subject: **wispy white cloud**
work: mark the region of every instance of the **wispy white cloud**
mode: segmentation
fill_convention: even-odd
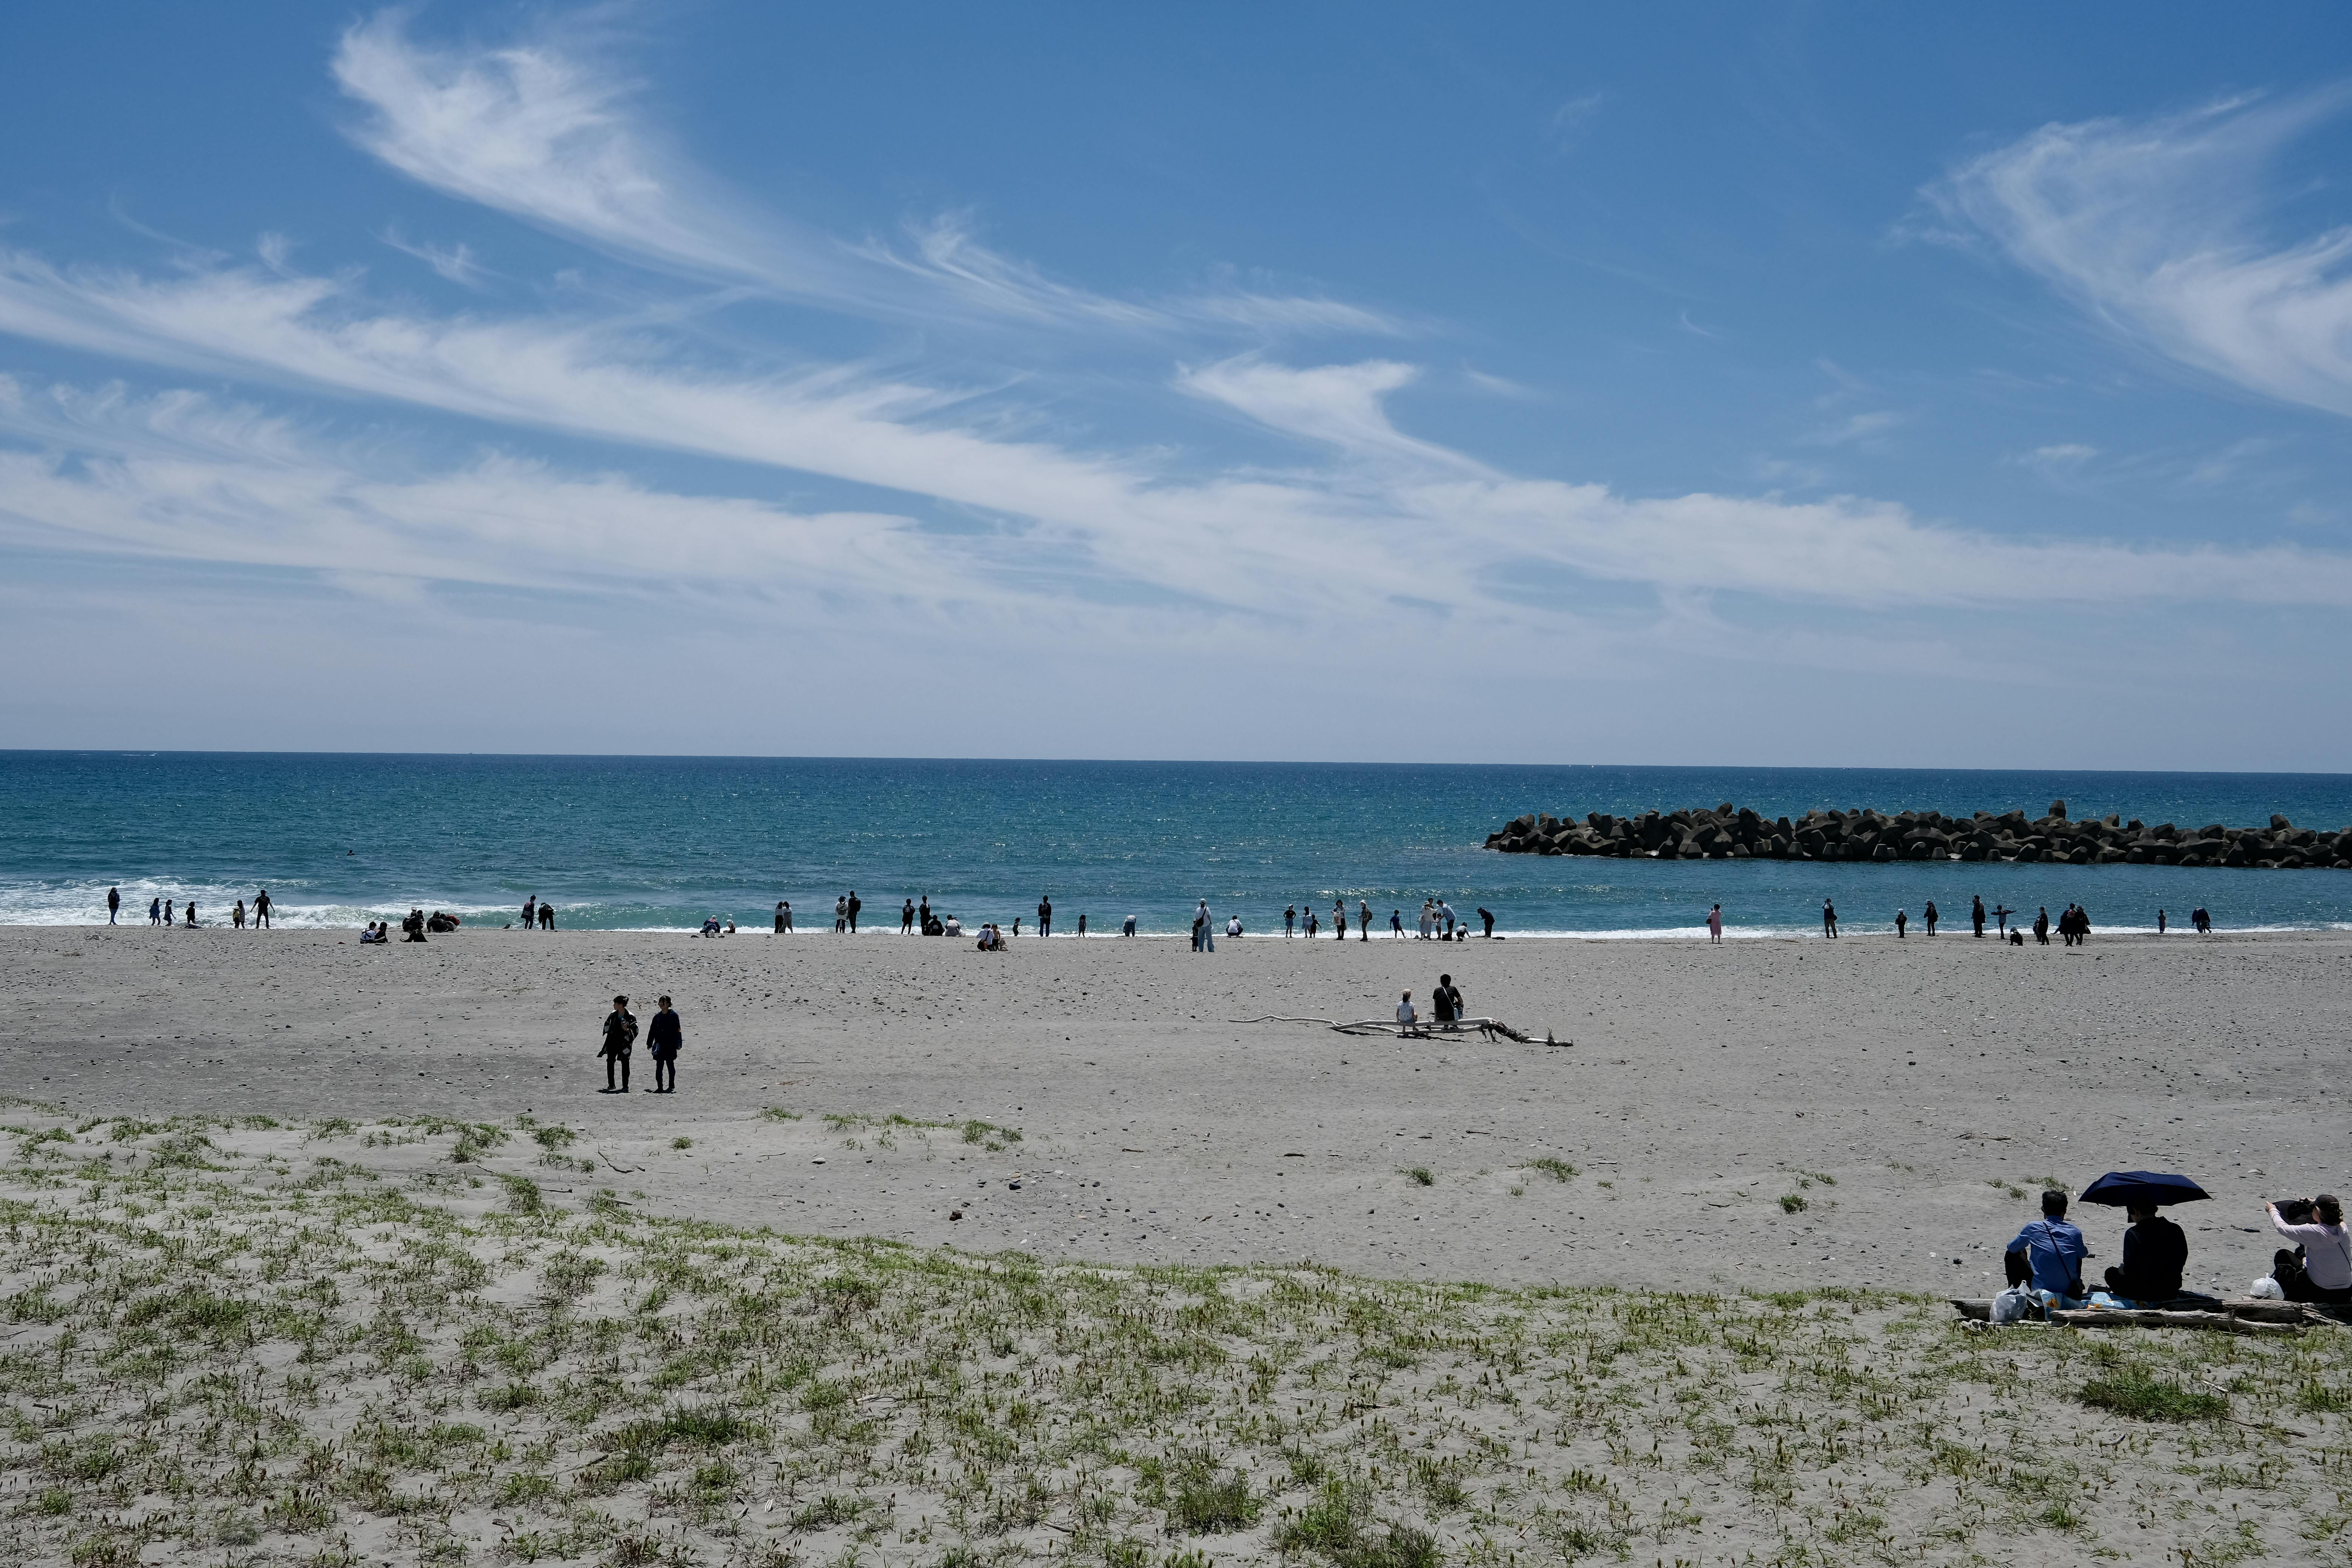
[[[1246,354],[1181,372],[1177,384],[1194,395],[1228,405],[1273,430],[1327,444],[1350,454],[1483,471],[1485,467],[1455,451],[1410,437],[1394,427],[1385,407],[1386,396],[1418,379],[1417,366],[1385,361],[1297,369]]]
[[[412,243],[402,237],[396,229],[387,229],[383,237],[384,243],[393,248],[423,261],[445,279],[469,289],[479,289],[487,286],[487,274],[467,244],[460,242],[449,247],[437,247],[428,243]]]
[[[404,12],[385,11],[346,30],[331,64],[338,85],[367,111],[352,133],[363,148],[421,184],[593,244],[611,254],[706,279],[747,284],[785,298],[870,315],[1050,323],[1141,332],[1214,325],[1265,333],[1396,331],[1398,324],[1376,311],[1325,299],[1212,292],[1160,303],[1122,300],[1066,284],[981,243],[967,215],[945,215],[908,226],[901,242],[838,240],[762,207],[697,166],[638,112],[639,88],[593,55],[541,40],[496,48],[426,47],[410,35]]]
[[[2145,121],[2108,119],[2047,126],[1965,164],[1926,194],[1937,212],[1980,233],[2119,333],[2149,350],[2265,395],[2339,414],[2352,412],[2352,228],[2331,228],[2284,244],[2268,237],[2276,216],[2265,205],[2269,163],[2290,142],[2352,102],[2352,87],[2279,101],[2235,98],[2188,113]]]
[[[1811,444],[1832,447],[1868,442],[1904,424],[1908,416],[1897,412],[1884,409],[1857,413],[1815,431],[1805,438]]]
[[[1605,91],[1595,89],[1574,96],[1559,104],[1545,120],[1544,139],[1557,153],[1571,151],[1580,142],[1588,125],[1605,105],[1608,97]]]
[[[2079,477],[2086,465],[2099,455],[2096,448],[2084,444],[2069,442],[2043,445],[2008,460],[2032,470],[2054,482],[2071,480]]]

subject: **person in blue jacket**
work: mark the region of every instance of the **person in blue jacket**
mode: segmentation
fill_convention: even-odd
[[[2063,1299],[2068,1303],[2078,1303],[2088,1299],[2082,1279],[2082,1264],[2091,1255],[2078,1228],[2064,1219],[2068,1201],[2064,1192],[2051,1188],[2041,1194],[2042,1217],[2024,1226],[2007,1247],[2005,1262],[2010,1285],[2029,1284],[2038,1292]]]

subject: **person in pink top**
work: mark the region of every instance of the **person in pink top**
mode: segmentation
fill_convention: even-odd
[[[1706,918],[1706,923],[1710,935],[1710,942],[1718,943],[1722,941],[1723,919],[1719,903],[1711,907]]]

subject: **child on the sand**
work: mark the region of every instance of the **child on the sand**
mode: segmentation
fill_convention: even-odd
[[[624,994],[614,996],[612,1010],[604,1025],[603,1042],[599,1054],[606,1062],[607,1084],[602,1092],[628,1092],[631,1055],[638,1032],[637,1022],[626,1008],[627,997]],[[614,1081],[617,1071],[617,1088]]]

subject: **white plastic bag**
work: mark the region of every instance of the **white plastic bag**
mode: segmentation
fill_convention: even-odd
[[[2034,1302],[2022,1288],[2012,1286],[2004,1289],[1992,1299],[1990,1306],[1990,1321],[1997,1325],[2014,1323],[2038,1314]]]
[[[2282,1300],[2285,1299],[2283,1287],[2273,1276],[2266,1275],[2257,1279],[2250,1285],[2248,1294],[2257,1300]]]

